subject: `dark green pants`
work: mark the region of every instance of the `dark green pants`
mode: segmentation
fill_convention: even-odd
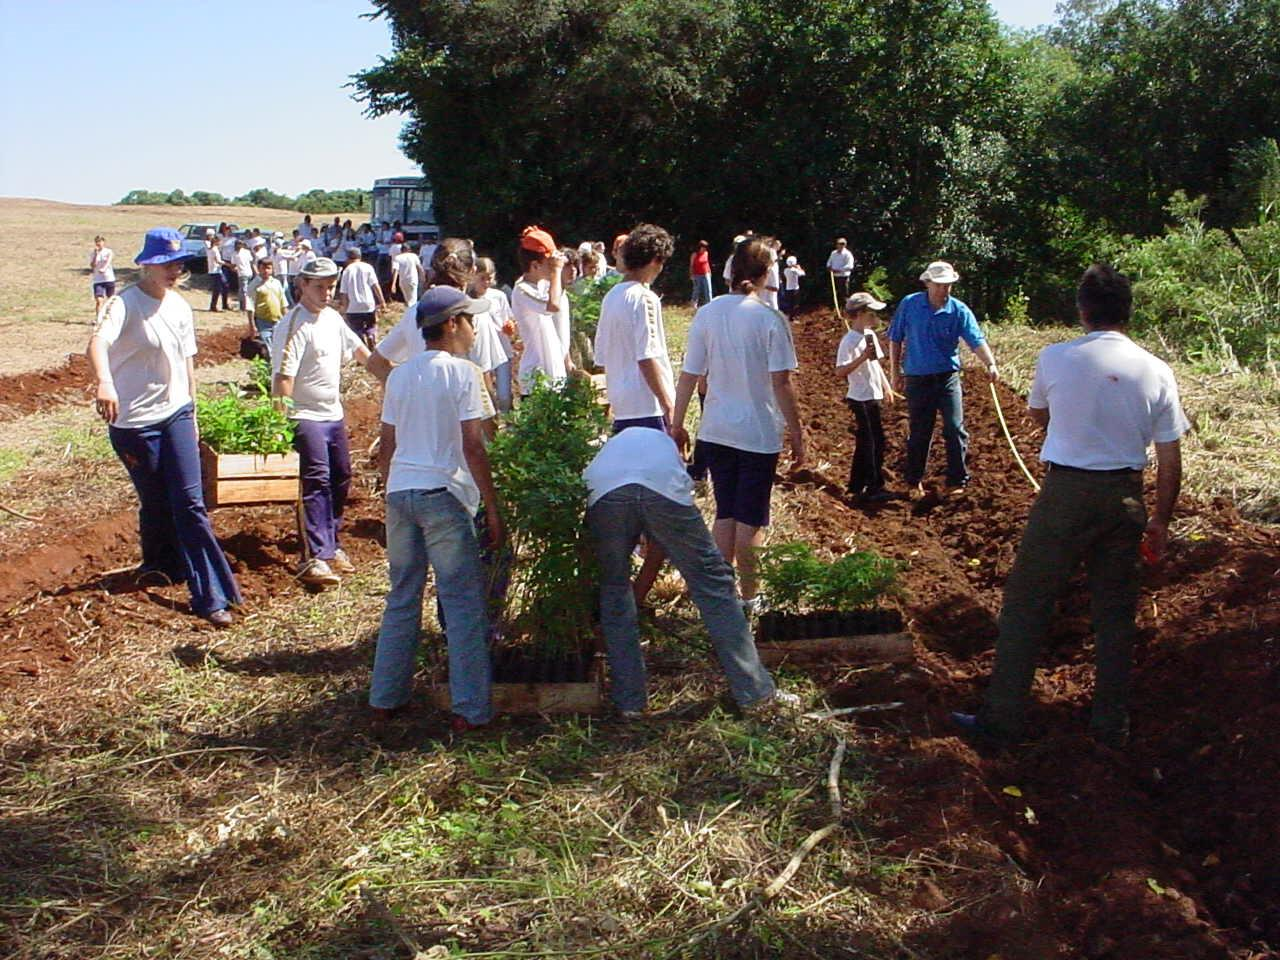
[[[1085,565],[1096,648],[1096,679],[1090,730],[1103,740],[1123,739],[1128,729],[1127,705],[1138,589],[1138,546],[1146,524],[1141,473],[1083,473],[1051,468],[1030,514],[1012,570],[1008,576],[1000,618],[995,667],[979,719],[992,735],[1015,739],[1023,736],[1025,710],[1039,652],[1056,603],[1081,562]]]

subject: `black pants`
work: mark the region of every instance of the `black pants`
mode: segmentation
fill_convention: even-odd
[[[222,301],[222,309],[226,310],[229,309],[227,293],[228,289],[221,270],[220,269],[209,272],[212,284],[211,300],[209,310],[212,311],[218,308],[217,305],[220,296]]]
[[[849,294],[850,275],[843,276],[835,275],[834,277],[836,286],[838,303],[842,311]]]
[[[848,491],[854,494],[876,492],[884,487],[883,467],[885,443],[881,414],[881,400],[860,401],[845,399],[854,417],[855,443]]]

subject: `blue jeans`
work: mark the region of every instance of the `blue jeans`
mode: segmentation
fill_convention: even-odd
[[[213,532],[203,500],[201,469],[192,406],[188,404],[160,423],[138,428],[109,427],[110,442],[127,470],[140,500],[139,521],[143,569],[162,573],[176,583],[186,581],[190,592],[192,612],[202,616],[241,602],[239,587]]]
[[[680,504],[638,484],[629,484],[605,494],[587,510],[587,519],[601,570],[601,619],[609,663],[611,698],[620,711],[643,710],[647,701],[645,664],[640,646],[637,613],[631,583],[631,553],[641,533],[659,544],[684,579],[703,620],[736,702],[743,707],[772,697],[776,687],[760,661],[737,593],[733,570],[718,551],[697,507]]]
[[[710,302],[713,297],[711,279],[710,274],[692,275],[692,300],[695,306],[701,306]]]
[[[906,481],[910,487],[921,483],[926,471],[936,418],[940,412],[947,459],[946,484],[955,487],[966,485],[969,479],[966,463],[968,435],[963,424],[963,405],[960,372],[905,376],[905,388],[909,418]]]
[[[386,502],[386,531],[391,583],[377,641],[370,696],[371,707],[396,708],[409,700],[421,625],[423,595],[428,562],[435,573],[437,593],[446,615],[451,711],[476,725],[492,719],[490,666],[484,578],[479,546],[470,517],[459,501],[445,489],[429,490],[416,489],[389,493]]]
[[[254,325],[260,339],[265,346],[269,355],[272,348],[274,333],[279,321],[262,321],[255,318]]]
[[[210,275],[212,287],[211,298],[209,310],[212,311],[218,309],[218,301],[220,296],[222,301],[222,309],[229,309],[228,298],[228,288],[221,269],[212,271]]]
[[[512,364],[510,360],[496,367],[494,371],[497,405],[499,411],[504,413],[512,411],[513,403]]]

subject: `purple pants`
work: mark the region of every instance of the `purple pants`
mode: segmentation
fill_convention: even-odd
[[[309,556],[327,561],[333,558],[338,547],[338,535],[352,476],[345,420],[322,422],[295,419],[294,445],[299,455],[305,533]]]

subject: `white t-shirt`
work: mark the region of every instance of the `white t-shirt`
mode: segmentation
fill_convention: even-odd
[[[343,270],[339,284],[339,293],[348,296],[347,311],[355,313],[371,313],[376,311],[377,300],[373,289],[379,284],[376,272],[373,266],[361,260],[351,263]]]
[[[615,489],[630,484],[639,484],[680,504],[693,506],[693,483],[673,441],[664,431],[634,426],[615,435],[607,441],[584,471],[583,476],[588,488],[588,507]]]
[[[281,244],[276,247],[272,256],[274,272],[277,277],[287,277],[293,273],[293,266],[299,252],[295,249]]]
[[[800,266],[786,267],[784,271],[785,285],[785,289],[789,291],[794,291],[800,289],[800,278],[805,276],[805,271]]]
[[[780,453],[785,425],[774,394],[770,373],[796,369],[798,363],[786,318],[756,298],[734,293],[717,297],[697,311],[689,332],[683,370],[694,376],[708,376],[708,391],[698,432],[698,438],[749,452]]]
[[[253,258],[248,249],[242,248],[235,251],[234,257],[234,261],[240,281],[246,283],[251,280],[254,274],[253,262]]]
[[[341,420],[343,416],[340,394],[341,367],[352,358],[363,344],[337,311],[328,306],[315,315],[299,304],[280,322],[272,344],[272,373],[294,378],[292,419],[325,422]]]
[[[192,310],[186,299],[169,289],[159,301],[133,285],[108,301],[96,323],[95,334],[106,344],[108,363],[119,401],[119,412],[113,426],[134,429],[163,421],[192,401],[191,386],[187,375],[186,360],[197,353]]]
[[[215,241],[205,241],[206,248],[207,268],[207,272],[212,273],[220,271],[223,263],[220,249],[218,245]]]
[[[400,287],[407,291],[416,291],[419,281],[421,262],[418,255],[410,251],[403,251],[394,258],[393,267],[396,273]]]
[[[222,261],[226,265],[234,266],[236,250],[235,249],[236,239],[233,235],[218,240]]]
[[[403,364],[425,350],[425,342],[417,326],[416,303],[407,306],[400,319],[377,345],[377,352],[393,365]]]
[[[1028,401],[1030,408],[1050,410],[1050,420],[1040,460],[1090,470],[1144,469],[1147,462],[1146,448],[1153,442],[1177,441],[1191,426],[1181,409],[1176,381],[1169,366],[1117,331],[1096,331],[1065,343],[1050,345],[1040,352]]]
[[[854,268],[855,260],[853,253],[846,247],[834,249],[829,256],[827,263],[827,268],[838,276],[848,276]]]
[[[866,332],[854,329],[847,332],[840,342],[837,350],[836,367],[854,362],[866,352],[866,333],[870,332],[874,343],[874,358],[863,363],[853,371],[847,375],[848,384],[847,399],[859,401],[883,400],[883,377],[880,361],[885,355],[878,340],[871,330]]]
[[[776,258],[767,271],[765,282],[766,290],[762,292],[762,298],[776,311],[779,307],[778,292],[781,286],[778,264]]]
[[[509,356],[504,348],[497,328],[488,313],[482,313],[471,316],[475,337],[468,358],[484,373],[491,372],[508,360]]]
[[[392,371],[387,380],[381,421],[396,428],[396,448],[391,461],[387,485],[387,493],[406,490],[447,488],[474,517],[479,505],[480,495],[466,463],[463,447],[461,422],[484,419],[483,388],[474,365],[440,350],[426,351]]]
[[[519,372],[520,381],[527,384],[534,372],[540,370],[554,381],[566,377],[565,356],[568,348],[561,342],[556,323],[557,315],[545,310],[549,284],[545,281],[534,284],[522,279],[516,283],[512,293],[511,304],[523,346]]]
[[[566,354],[569,352],[571,342],[570,311],[570,305],[567,293],[562,292],[554,319],[557,336]]]
[[[495,325],[506,356],[510,359],[514,354],[512,342],[503,329],[504,325],[509,321],[514,324],[514,317],[509,300],[503,291],[495,287],[489,287],[482,296],[490,302],[488,316]]]
[[[662,407],[640,371],[639,360],[655,360],[671,400],[674,396],[674,382],[667,347],[660,299],[647,285],[634,281],[624,281],[613,287],[602,300],[594,348],[597,361],[605,368],[607,395],[615,421],[662,415]]]
[[[95,249],[92,260],[92,271],[91,283],[114,283],[116,278],[113,266],[113,251],[105,246],[99,250]]]

